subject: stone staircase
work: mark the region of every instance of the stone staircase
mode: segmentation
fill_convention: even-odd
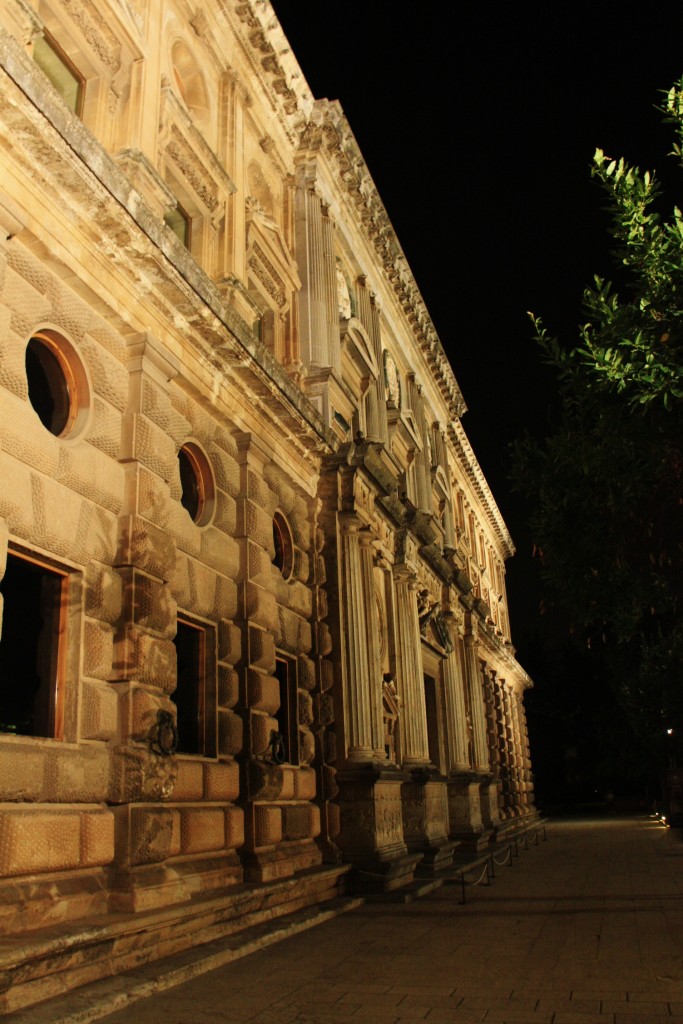
[[[15,1024],[35,1024],[63,1022],[85,1024],[120,1007],[201,974],[360,905],[363,899],[344,897],[346,865],[306,870],[295,877],[266,884],[251,884],[196,897],[185,903],[143,913],[114,913],[102,918],[56,925],[20,936],[4,936],[0,941],[0,1017]]]

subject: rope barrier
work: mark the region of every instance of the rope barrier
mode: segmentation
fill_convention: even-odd
[[[512,843],[507,848],[502,860],[498,860],[493,853],[490,854],[492,863],[492,874],[493,872],[493,865],[513,867],[512,858]]]
[[[465,895],[466,885],[474,886],[482,884],[490,885],[489,862],[488,857],[485,862],[480,876],[474,881],[467,880],[465,876],[465,871],[460,871],[461,891],[461,905],[465,905],[466,901]]]
[[[513,867],[513,857],[519,857],[520,846],[528,851],[530,840],[533,846],[538,846],[539,837],[545,842],[547,838],[546,827],[543,823],[538,829],[528,829],[520,836],[513,836],[507,846],[503,855],[499,860],[491,850],[485,857],[481,874],[474,880],[470,880],[465,877],[466,871],[472,871],[477,865],[477,861],[468,868],[459,871],[458,875],[461,887],[461,905],[466,904],[466,886],[473,886],[482,884],[491,885],[491,879],[495,877],[495,865]]]

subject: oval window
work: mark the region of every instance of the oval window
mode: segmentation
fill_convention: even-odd
[[[193,443],[185,443],[178,452],[178,456],[181,490],[181,503],[195,524],[205,526],[210,522],[215,502],[215,491],[209,461],[201,449]]]
[[[273,563],[280,571],[285,580],[290,579],[293,569],[293,541],[290,527],[287,521],[280,511],[276,511],[273,520],[273,528],[274,554]]]
[[[29,401],[44,427],[57,437],[65,438],[75,433],[77,428],[81,426],[88,407],[88,387],[84,369],[71,344],[54,331],[41,331],[32,336],[27,343],[25,362]]]

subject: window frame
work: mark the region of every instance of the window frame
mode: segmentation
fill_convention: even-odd
[[[297,663],[295,658],[277,649],[276,656],[275,676],[278,680],[280,689],[280,703],[275,716],[285,747],[285,758],[283,763],[295,766],[300,765],[299,748],[298,691],[298,682]],[[278,666],[285,666],[285,678],[278,670]]]
[[[178,731],[178,741],[177,754],[198,757],[213,758],[217,757],[217,696],[216,673],[217,658],[216,649],[216,630],[214,626],[184,612],[179,611],[177,616],[176,633],[174,644],[178,658],[178,638],[181,630],[191,630],[198,634],[199,645],[197,669],[193,687],[197,691],[190,702],[195,704],[197,741],[195,745],[197,749],[187,750],[183,748],[183,738],[181,731],[180,705],[174,698],[180,687],[189,684],[180,678],[180,665],[177,660],[176,677],[176,688],[169,696],[176,709],[176,720]]]
[[[79,437],[84,432],[89,416],[91,401],[91,389],[85,365],[74,344],[62,333],[50,327],[44,326],[32,331],[25,343],[24,364],[29,404],[43,426],[52,436],[64,441]],[[46,424],[31,397],[31,373],[27,361],[30,346],[34,341],[44,348],[55,361],[64,380],[57,382],[59,389],[64,388],[68,402],[66,421],[58,433]],[[51,372],[42,365],[43,371],[48,379]]]
[[[33,59],[70,111],[82,121],[85,105],[85,95],[87,83],[86,77],[70,58],[66,52],[49,31],[44,28],[40,36],[34,42]],[[71,104],[66,97],[64,92],[35,56],[35,44],[41,39],[53,53],[61,64],[76,82],[76,99],[75,106]]]
[[[195,525],[201,528],[210,524],[213,518],[216,501],[216,491],[213,471],[208,457],[201,447],[193,440],[188,440],[180,446],[177,454],[179,475],[181,488],[180,504],[185,510]],[[197,509],[194,515],[183,499],[185,495],[183,484],[181,456],[185,458],[194,476],[197,490]]]
[[[11,736],[27,739],[51,739],[61,741],[65,739],[66,701],[68,658],[70,587],[73,575],[72,571],[34,553],[10,546],[7,552],[7,559],[35,567],[57,584],[57,599],[51,612],[53,616],[51,627],[52,638],[47,640],[50,650],[49,658],[50,662],[46,711],[50,729],[44,732],[14,732],[10,730],[0,732],[1,737]],[[6,627],[5,610],[12,598],[3,590],[3,626]],[[41,628],[36,637],[39,647],[44,641]],[[1,583],[5,585],[7,578],[6,569]]]

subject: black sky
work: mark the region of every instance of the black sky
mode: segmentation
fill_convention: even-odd
[[[513,632],[532,615],[538,597],[530,582],[530,538],[522,509],[506,477],[507,447],[525,428],[542,434],[553,395],[553,375],[539,363],[525,310],[541,314],[549,328],[571,342],[573,326],[579,322],[581,290],[596,271],[610,277],[608,226],[600,192],[589,178],[590,159],[596,147],[659,171],[680,198],[683,178],[668,155],[673,138],[654,108],[666,88],[683,73],[683,6],[672,3],[641,5],[629,13],[624,2],[491,4],[453,4],[428,0],[404,8],[377,0],[351,0],[335,5],[313,0],[273,0],[273,6],[315,96],[340,100],[388,212],[468,404],[464,425],[519,550],[508,569]]]

